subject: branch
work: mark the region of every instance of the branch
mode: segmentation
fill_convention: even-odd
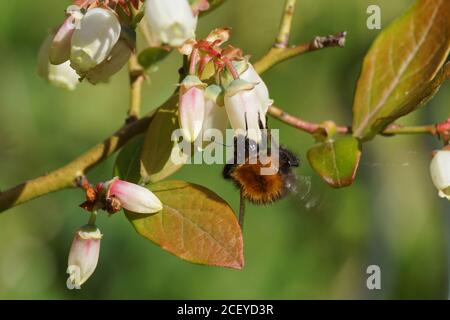
[[[279,108],[275,106],[271,106],[268,111],[271,116],[295,128],[310,134],[315,134],[320,128],[324,128],[324,124],[313,123],[291,115]],[[437,135],[441,133],[439,132],[445,129],[438,130],[436,125],[408,126],[404,126],[397,124],[392,124],[379,134],[389,136],[393,135],[406,134],[424,134]],[[342,134],[349,134],[352,132],[350,126],[344,126],[336,125],[337,133]],[[327,121],[330,123],[333,121]]]
[[[437,135],[438,133],[437,128],[436,130],[436,125],[432,125],[412,126],[404,126],[397,124],[394,123],[387,127],[381,134],[382,135],[388,135],[413,134],[424,134]]]
[[[268,111],[271,116],[293,127],[308,133],[313,134],[320,128],[322,127],[321,125],[316,123],[312,123],[291,115],[279,108],[274,106],[271,106]],[[350,129],[347,127],[337,126],[338,133],[344,134],[350,132]]]
[[[272,47],[267,54],[255,63],[254,67],[259,73],[263,73],[275,65],[288,59],[308,52],[312,52],[321,49],[325,48],[338,47],[344,47],[345,43],[346,35],[346,31],[342,32],[339,32],[333,35],[322,37],[318,36],[309,42],[290,47],[284,48]]]
[[[279,34],[274,45],[275,47],[280,48],[285,48],[288,46],[291,27],[295,8],[296,0],[286,0],[285,7],[280,25],[279,32]]]
[[[111,155],[122,147],[125,143],[138,134],[145,132],[153,116],[149,115],[133,123],[125,125],[110,137],[106,139],[66,165],[50,173],[22,183],[6,191],[0,193],[0,212],[1,212],[14,206],[55,191],[76,186],[76,180],[93,168],[105,160]]]
[[[135,121],[140,118],[141,99],[141,95],[142,85],[145,79],[144,71],[138,62],[137,58],[136,53],[132,53],[132,54],[129,60],[129,70],[130,92],[130,102],[127,122],[131,122]]]
[[[340,32],[333,35],[322,37],[318,36],[306,43],[288,47],[290,33],[292,25],[292,20],[295,8],[296,0],[286,0],[284,9],[279,29],[279,33],[273,46],[261,59],[253,65],[258,73],[263,73],[275,65],[290,58],[306,53],[329,47],[344,47],[345,43],[346,32]]]

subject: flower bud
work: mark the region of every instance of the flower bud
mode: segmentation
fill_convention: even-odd
[[[59,28],[54,37],[51,44],[49,52],[49,59],[52,64],[58,65],[64,63],[70,59],[71,44],[71,39],[75,29],[75,21],[74,17],[70,16],[65,21]]]
[[[112,10],[98,7],[89,10],[81,20],[79,28],[75,30],[71,39],[71,54],[70,58],[72,67],[80,74],[84,74],[105,60],[109,55],[112,49],[119,39],[121,31],[121,25],[116,15]]]
[[[226,90],[224,99],[226,111],[232,127],[235,130],[242,130],[247,131],[248,138],[256,142],[260,141],[262,136],[260,128],[260,121],[264,124],[263,119],[265,119],[265,112],[264,112],[256,92],[255,85],[242,79],[237,79],[232,82]]]
[[[79,229],[76,233],[72,243],[69,255],[67,272],[69,276],[67,283],[68,287],[80,289],[80,287],[93,273],[98,263],[100,248],[100,242],[102,235],[97,227],[92,225],[86,225]]]
[[[127,210],[136,213],[147,214],[154,213],[162,210],[163,206],[161,202],[151,191],[144,187],[115,178],[106,184],[108,189],[107,194],[107,198],[115,198],[119,200],[122,207]]]
[[[430,171],[432,180],[439,192],[439,196],[443,198],[450,200],[450,150],[438,150],[432,160],[430,166]]]
[[[266,85],[262,79],[251,64],[247,61],[247,68],[244,72],[240,74],[240,78],[247,81],[251,83],[255,83],[256,85],[255,87],[256,93],[261,103],[262,107],[262,112],[265,114],[270,106],[273,104],[273,100],[270,99],[268,89]]]
[[[71,68],[69,60],[63,63],[58,65],[54,65],[49,62],[49,50],[54,37],[51,33],[44,42],[39,52],[38,61],[38,75],[46,80],[51,84],[55,86],[70,90],[74,90],[79,82],[79,77],[77,73]]]
[[[159,41],[174,47],[181,46],[186,39],[195,38],[195,31],[197,23],[197,19],[193,14],[190,6],[188,0],[146,0],[146,7],[145,16],[151,32],[154,37]]]
[[[205,105],[204,89],[206,84],[202,83],[197,76],[189,75],[180,83],[179,117],[180,125],[182,129],[184,138],[190,142],[194,142],[201,132],[204,119]]]
[[[135,47],[136,36],[134,31],[130,30],[128,33],[123,32],[122,31],[123,35],[116,44],[111,51],[110,56],[101,63],[92,69],[87,72],[86,77],[90,83],[95,84],[102,82],[108,82],[111,76],[112,76],[121,70],[124,65],[126,65]],[[123,31],[126,29],[123,27]]]

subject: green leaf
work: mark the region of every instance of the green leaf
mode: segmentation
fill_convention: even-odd
[[[177,143],[170,139],[174,130],[179,129],[178,114],[178,94],[174,94],[165,104],[158,109],[146,133],[143,147],[141,155],[141,166],[140,173],[145,183],[159,181],[169,176],[174,173],[182,167],[185,163],[174,163],[171,159],[172,152],[179,152],[179,148]],[[184,159],[188,161],[188,155]]]
[[[348,186],[352,184],[355,178],[361,155],[361,145],[358,139],[349,136],[321,143],[313,147],[308,151],[307,156],[309,162],[314,171],[318,174],[331,186],[337,188]]]
[[[120,179],[131,182],[135,183],[139,183],[141,179],[140,170],[140,157],[144,140],[144,135],[142,134],[135,137],[124,146],[117,157],[114,166],[114,176],[118,176]]]
[[[152,47],[144,50],[139,54],[138,59],[139,64],[144,68],[147,69],[153,65],[154,64],[165,58],[171,51],[166,50],[166,49],[156,47]]]
[[[418,108],[436,91],[430,90],[429,86],[446,59],[450,49],[450,0],[419,0],[406,14],[396,20],[387,28],[380,33],[365,57],[356,89],[353,107],[353,135],[364,140],[369,140],[398,118],[407,114]]]
[[[126,212],[127,217],[139,234],[155,243],[165,250],[184,260],[194,263],[238,269],[242,269],[244,264],[243,251],[243,239],[240,227],[233,211],[226,202],[211,191],[201,186],[181,181],[166,181],[151,185],[148,187],[161,200],[164,206],[163,211],[150,215],[142,215]]]

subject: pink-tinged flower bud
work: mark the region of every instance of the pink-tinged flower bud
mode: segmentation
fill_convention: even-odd
[[[74,288],[79,289],[82,284],[86,282],[89,277],[93,274],[98,262],[100,249],[100,243],[102,235],[99,229],[93,225],[86,225],[79,229],[76,233],[71,246],[68,261],[68,267],[67,272],[69,275],[67,282],[68,289],[72,289]]]
[[[79,77],[77,73],[71,68],[69,60],[63,63],[58,65],[54,65],[49,62],[49,51],[53,38],[53,33],[46,38],[46,39],[40,49],[38,59],[38,75],[46,80],[51,84],[58,87],[70,90],[74,90],[79,82]]]
[[[270,99],[268,89],[266,85],[262,79],[251,64],[247,61],[247,69],[240,74],[240,78],[251,83],[256,84],[255,89],[262,106],[262,112],[265,114],[270,106],[273,104],[273,100]]]
[[[106,184],[108,188],[107,194],[107,198],[115,198],[119,200],[122,207],[127,210],[136,213],[147,214],[154,213],[162,210],[163,206],[161,202],[151,191],[144,187],[115,178]]]
[[[182,46],[183,42],[191,38],[195,38],[195,31],[197,24],[197,17],[194,17],[190,6],[188,0],[146,0],[145,6],[146,4],[145,16],[151,32],[154,37],[159,41],[174,47]]]
[[[204,119],[205,103],[204,89],[206,86],[197,76],[189,75],[180,83],[179,104],[179,120],[183,135],[186,140],[190,142],[194,142],[201,132]]]
[[[79,28],[75,29],[71,39],[71,54],[70,58],[72,66],[81,76],[105,60],[109,55],[112,49],[119,39],[121,32],[121,25],[116,15],[112,10],[104,8],[97,7],[89,10],[81,20]]]
[[[431,162],[430,167],[430,171],[432,180],[439,192],[439,196],[443,198],[450,200],[450,150],[438,150],[435,154]]]
[[[228,124],[228,117],[224,106],[223,97],[223,91],[221,87],[213,84],[207,87],[205,91],[205,114],[202,128],[203,132],[203,139],[206,141],[210,141],[214,133],[210,129],[214,129],[219,130],[222,134],[223,137]]]
[[[226,111],[232,127],[236,131],[247,131],[248,138],[256,142],[260,142],[262,135],[260,125],[260,120],[264,125],[263,119],[266,117],[256,92],[255,86],[256,85],[241,79],[236,79],[229,85],[225,92],[225,99],[224,97]]]
[[[54,37],[50,47],[49,54],[49,58],[51,63],[57,65],[64,63],[70,59],[71,43],[71,39],[75,29],[75,18],[70,15],[59,28]]]
[[[122,32],[123,35],[116,44],[111,51],[110,56],[101,63],[92,69],[87,72],[86,77],[90,83],[95,84],[102,82],[108,82],[111,76],[112,76],[121,70],[127,63],[135,47],[136,33],[132,30],[128,31],[130,32]],[[123,27],[123,31],[126,29]]]

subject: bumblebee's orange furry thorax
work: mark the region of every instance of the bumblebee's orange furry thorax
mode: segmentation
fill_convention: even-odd
[[[259,204],[265,204],[273,202],[277,200],[283,196],[283,179],[279,174],[269,175],[261,175],[261,170],[262,166],[259,162],[258,164],[243,164],[235,168],[235,169],[231,174],[231,176],[237,185],[243,192],[244,197],[254,203]]]
[[[296,192],[296,175],[292,168],[299,167],[299,159],[292,152],[279,145],[278,151],[275,155],[270,152],[268,163],[261,163],[257,143],[245,137],[245,150],[238,149],[238,137],[234,138],[234,157],[224,167],[222,174],[225,179],[231,179],[240,190],[242,198],[250,201],[255,204],[269,204],[282,198],[291,192]],[[270,175],[266,175],[262,173],[274,172],[272,171],[277,168],[277,173]],[[250,154],[256,151],[258,152],[256,159],[254,155],[250,159]],[[237,161],[245,155],[245,159],[244,163]],[[263,171],[264,168],[269,169]]]

